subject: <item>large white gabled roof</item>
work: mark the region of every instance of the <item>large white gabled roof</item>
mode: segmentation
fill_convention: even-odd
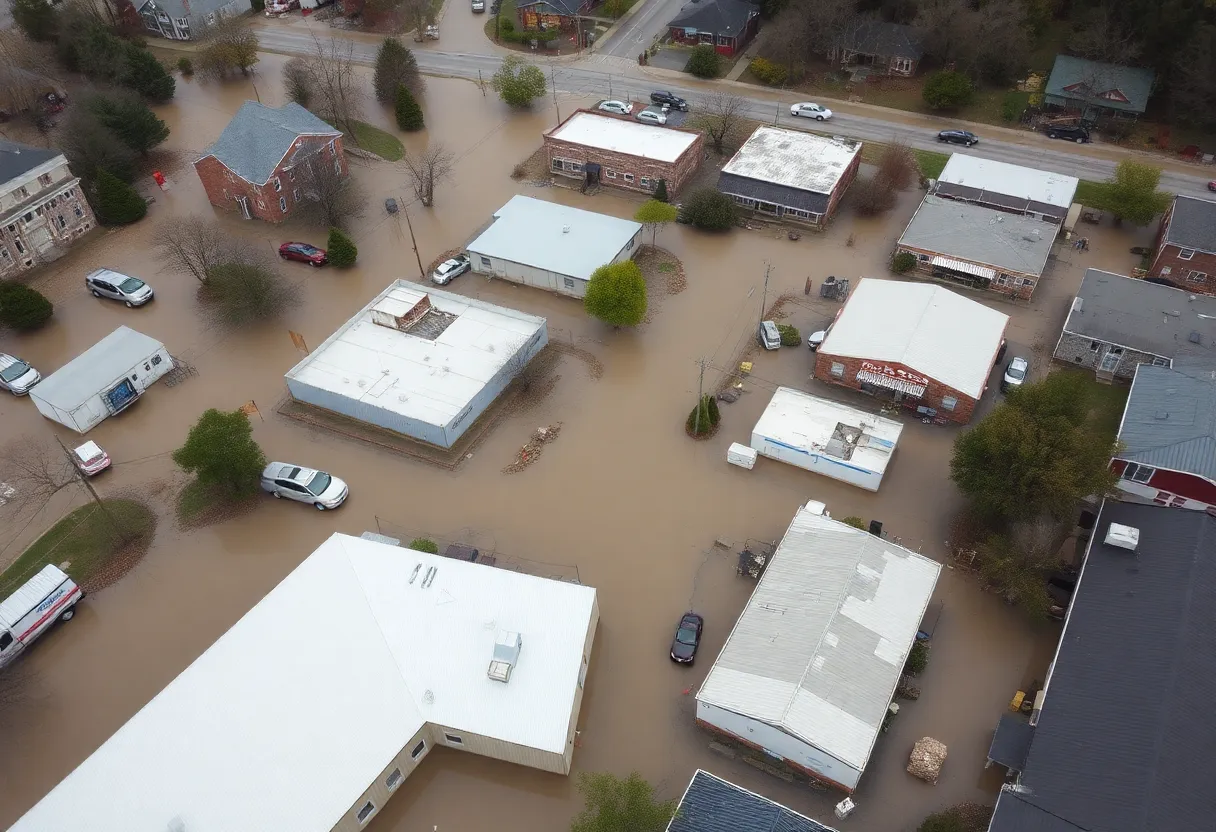
[[[697,134],[682,130],[645,124],[630,119],[581,111],[577,111],[566,121],[548,134],[551,138],[608,151],[616,152],[669,163],[675,162],[697,140]]]
[[[432,723],[554,753],[565,751],[585,640],[597,599],[594,589],[342,535],[334,534],[227,632],[11,828],[11,832],[167,832],[179,818],[187,832],[328,832],[425,723]],[[486,676],[500,629],[521,634],[523,645],[509,683],[494,681]],[[437,569],[429,586],[423,582],[431,566]]]
[[[861,771],[866,764],[938,578],[941,564],[873,535],[804,508],[797,513],[697,695],[696,700],[778,727]]]
[[[120,326],[91,347],[45,378],[31,390],[30,395],[70,413],[164,347],[162,343],[151,337],[125,326]]]
[[[937,181],[970,187],[997,194],[1044,203],[1067,209],[1073,201],[1079,182],[1078,178],[994,160],[981,158],[961,153],[952,153]]]
[[[862,279],[847,301],[819,350],[826,354],[897,363],[977,399],[985,387],[1008,321],[1008,316],[937,285],[870,279]]]

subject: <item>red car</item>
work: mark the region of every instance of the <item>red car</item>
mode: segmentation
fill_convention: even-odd
[[[1216,192],[1216,181],[1209,181],[1207,187],[1209,191]]]
[[[326,264],[328,260],[326,251],[317,248],[309,244],[300,242],[284,242],[279,248],[279,256],[286,260],[294,260],[307,263],[315,267],[320,267]]]

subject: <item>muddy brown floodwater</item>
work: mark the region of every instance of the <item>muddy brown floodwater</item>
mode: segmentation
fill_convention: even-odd
[[[0,823],[10,824],[105,740],[332,532],[386,531],[469,542],[512,556],[556,563],[599,591],[602,616],[583,711],[574,771],[638,771],[675,798],[701,766],[827,822],[838,796],[808,791],[714,754],[693,722],[694,694],[752,588],[714,540],[778,539],[800,502],[825,500],[835,515],[880,519],[891,536],[940,560],[957,494],[947,478],[952,429],[910,423],[881,491],[875,495],[769,460],[747,473],[724,463],[727,444],[745,442],[774,385],[809,386],[810,355],[804,348],[760,355],[741,401],[723,407],[723,428],[710,442],[691,443],[681,428],[696,395],[701,358],[711,388],[755,329],[766,263],[771,266],[769,297],[795,292],[789,320],[807,332],[832,316],[836,305],[802,297],[805,277],[886,275],[885,262],[919,195],[909,191],[887,218],[861,222],[846,210],[830,231],[791,242],[772,232],[738,232],[714,238],[677,225],[662,232],[658,242],[684,260],[689,288],[662,300],[649,323],[634,331],[613,331],[587,319],[577,301],[471,276],[458,279],[451,290],[548,317],[551,338],[591,352],[605,367],[593,380],[578,359],[562,356],[557,387],[542,401],[500,423],[459,470],[445,471],[291,422],[273,413],[285,391],[282,376],[298,359],[288,329],[316,345],[393,278],[419,276],[402,217],[384,214],[383,198],[409,194],[405,174],[393,165],[359,165],[356,175],[368,192],[368,210],[357,227],[359,267],[346,272],[285,266],[303,301],[278,322],[235,334],[209,328],[199,313],[192,279],[165,271],[152,249],[156,236],[193,215],[213,216],[188,161],[211,142],[254,87],[248,81],[219,85],[179,81],[177,100],[160,111],[174,131],[160,160],[174,187],[156,198],[146,222],[95,237],[36,279],[57,306],[53,323],[36,335],[0,337],[0,350],[19,353],[47,373],[124,322],[162,340],[199,373],[176,388],[157,385],[131,410],[90,433],[117,462],[97,487],[143,493],[167,516],[179,480],[168,457],[203,408],[258,403],[253,433],[269,456],[334,470],[351,484],[351,498],[339,512],[320,513],[269,500],[246,516],[186,534],[163,521],[148,556],[127,578],[89,599],[73,622],[46,637],[25,661],[32,678],[26,698],[4,711],[0,732]],[[1035,627],[949,569],[937,588],[944,607],[920,701],[906,704],[889,735],[882,736],[856,798],[859,807],[840,829],[901,832],[933,809],[964,800],[991,801],[1000,780],[981,769],[991,730],[1017,686],[1043,674],[1059,631],[1053,624]],[[606,190],[594,196],[514,182],[507,174],[538,145],[555,112],[511,113],[471,83],[430,78],[426,98],[427,132],[404,139],[411,149],[441,140],[458,155],[458,165],[432,210],[409,205],[423,263],[462,243],[512,194],[521,193],[627,217],[638,201]],[[580,805],[574,780],[439,748],[370,825],[375,830],[563,830]],[[1091,252],[1064,251],[1030,306],[995,305],[1014,316],[1009,338],[1017,350],[1035,349],[1037,374],[1085,265],[1130,270],[1130,234],[1090,228]],[[93,299],[83,290],[82,275],[101,264],[143,277],[156,287],[157,301],[137,311]],[[693,668],[674,667],[666,655],[673,625],[689,607],[707,616],[703,659]],[[38,415],[30,402],[4,396],[0,400],[4,437],[74,437]],[[912,742],[927,734],[946,742],[951,756],[936,788],[902,772]],[[31,520],[0,506],[5,560],[57,518],[56,506]],[[270,247],[292,237],[325,244],[319,230],[244,223],[225,215],[230,232]],[[500,473],[537,427],[561,422],[561,434],[534,465],[513,476]],[[258,66],[256,94],[266,103],[281,103],[280,57],[266,55]],[[375,109],[370,118],[388,127],[388,114]]]

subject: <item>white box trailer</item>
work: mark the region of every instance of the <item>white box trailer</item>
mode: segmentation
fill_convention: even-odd
[[[155,339],[124,326],[120,327],[32,388],[29,395],[42,415],[82,434],[86,433],[109,416],[120,412],[135,402],[149,386],[173,368],[174,363],[165,346]]]
[[[10,663],[53,624],[59,620],[67,621],[74,616],[74,607],[84,596],[83,591],[70,577],[56,566],[48,564],[0,603],[0,669]]]

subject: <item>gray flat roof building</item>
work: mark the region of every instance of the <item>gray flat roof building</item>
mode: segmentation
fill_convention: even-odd
[[[925,197],[897,244],[898,249],[939,256],[957,263],[945,266],[989,280],[998,280],[1002,274],[1013,274],[1037,278],[1043,273],[1059,227],[1051,222],[930,195]],[[958,263],[970,264],[974,269],[960,268]]]

